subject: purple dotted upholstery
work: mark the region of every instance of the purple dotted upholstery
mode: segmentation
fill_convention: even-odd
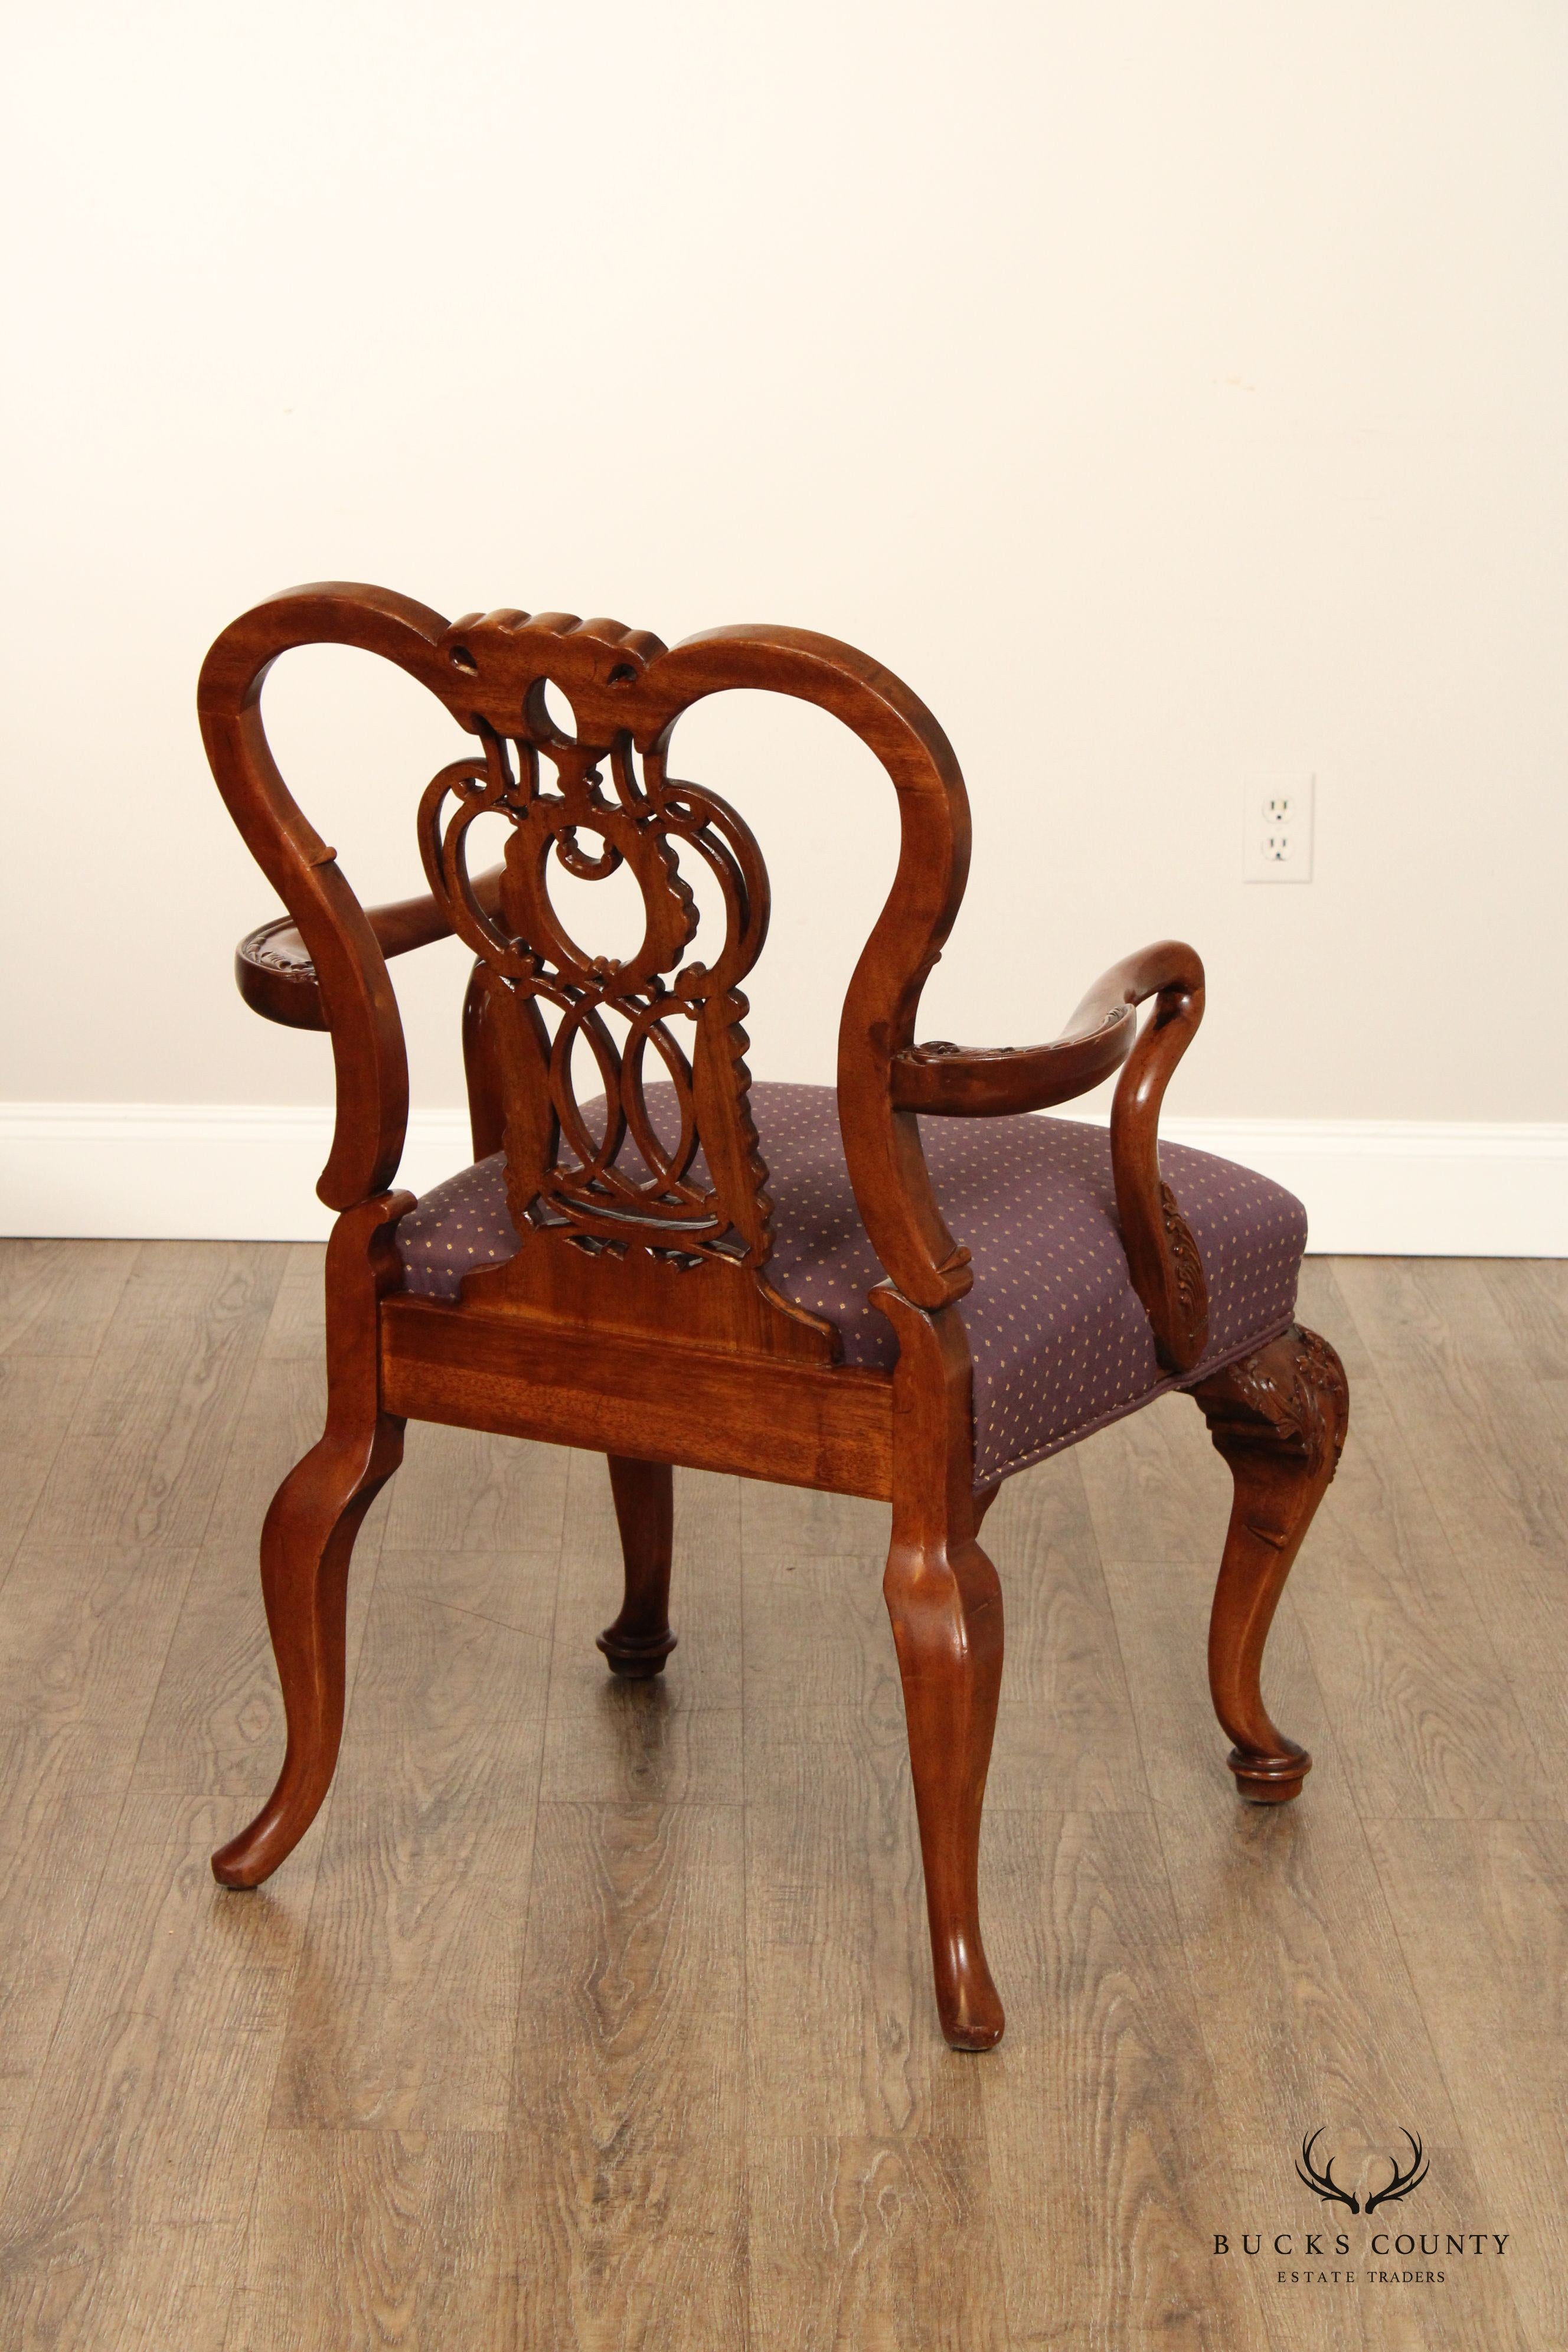
[[[973,1354],[976,1481],[979,1487],[1054,1453],[1176,1384],[1159,1370],[1147,1317],[1131,1285],[1114,1202],[1107,1130],[1086,1123],[1029,1116],[994,1119],[923,1118],[921,1131],[933,1186],[950,1231],[972,1254],[975,1283],[961,1305]],[[750,1093],[774,1207],[775,1245],[768,1276],[784,1294],[837,1325],[847,1364],[889,1368],[897,1356],[893,1330],[867,1296],[882,1275],[853,1202],[832,1088],[760,1083]],[[1185,1384],[1278,1334],[1291,1320],[1307,1222],[1300,1202],[1276,1183],[1206,1153],[1165,1143],[1160,1161],[1201,1252],[1209,1298],[1210,1352]],[[506,1202],[504,1157],[495,1154],[428,1192],[397,1228],[408,1293],[454,1302],[468,1271],[510,1257],[519,1244]],[[659,1126],[659,1091],[648,1088],[649,1108]]]

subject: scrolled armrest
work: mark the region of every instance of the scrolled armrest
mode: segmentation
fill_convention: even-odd
[[[896,1108],[935,1116],[992,1117],[1035,1111],[1074,1099],[1121,1067],[1110,1116],[1110,1148],[1117,1203],[1132,1284],[1150,1318],[1160,1361],[1166,1370],[1185,1371],[1201,1360],[1208,1338],[1206,1293],[1199,1252],[1158,1164],[1158,1118],[1165,1087],[1203,1018],[1205,979],[1201,959],[1184,943],[1162,940],[1125,959],[1095,981],[1058,1040],[1021,1049],[965,1049],[940,1043],[915,1046],[894,1056],[889,1073]],[[1136,1008],[1152,997],[1155,1007],[1139,1033]]]
[[[1192,949],[1167,940],[1127,957],[1099,978],[1086,993],[1059,1036],[1045,1045],[1016,1048],[965,1048],[943,1042],[919,1045],[894,1056],[891,1074],[895,1108],[934,1116],[988,1117],[1014,1115],[1049,1108],[1087,1093],[1126,1062],[1137,1034],[1136,1008],[1184,974],[1194,981],[1201,1000],[1204,971]]]
[[[1045,1045],[1019,1048],[965,1048],[945,1042],[930,1042],[909,1049],[893,1057],[891,1076],[895,1108],[928,1115],[956,1117],[998,1117],[1047,1108],[1086,1093],[1122,1065],[1131,1048],[1135,1025],[1131,1008],[1124,1003],[1107,1012],[1084,1034],[1068,1033]]]
[[[331,1026],[321,996],[316,971],[297,926],[286,915],[258,928],[241,940],[236,951],[236,982],[242,998],[253,1011],[276,1023],[306,1030],[325,1031]],[[384,957],[390,959],[451,935],[452,925],[432,895],[426,894],[366,910],[366,918]],[[494,914],[499,905],[502,868],[499,866],[475,878],[475,895],[486,913]]]

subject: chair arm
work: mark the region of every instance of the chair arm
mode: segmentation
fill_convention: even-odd
[[[300,1029],[324,1031],[331,1026],[321,998],[315,969],[296,925],[286,915],[259,928],[242,940],[236,950],[236,982],[242,998],[252,1010],[273,1022]],[[432,895],[424,895],[366,910],[366,918],[384,957],[390,959],[451,935],[452,925]],[[474,895],[487,914],[497,913],[503,869],[498,866],[474,879]]]
[[[917,1045],[894,1056],[890,1066],[895,1108],[934,1116],[997,1117],[1042,1109],[1087,1093],[1126,1062],[1137,1034],[1136,1007],[1184,974],[1202,998],[1203,969],[1193,950],[1176,942],[1160,942],[1121,961],[1093,983],[1059,1036],[1046,1045],[1015,1048],[963,1048],[943,1041]]]
[[[1035,1111],[1079,1097],[1125,1064],[1112,1105],[1110,1143],[1118,1208],[1132,1284],[1149,1316],[1161,1363],[1167,1370],[1186,1371],[1202,1359],[1207,1334],[1206,1292],[1197,1248],[1158,1166],[1158,1118],[1165,1087],[1203,1018],[1205,981],[1202,961],[1189,946],[1164,940],[1133,954],[1101,976],[1088,992],[1060,1037],[1047,1045],[1019,1049],[963,1049],[942,1043],[916,1046],[892,1057],[890,1075],[895,1108],[925,1115],[993,1117]],[[1139,1034],[1135,1008],[1152,996],[1155,1008]]]

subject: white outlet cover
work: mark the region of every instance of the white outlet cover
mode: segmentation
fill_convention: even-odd
[[[1243,879],[1251,884],[1308,883],[1312,879],[1315,803],[1315,776],[1271,786],[1250,782],[1244,786]]]

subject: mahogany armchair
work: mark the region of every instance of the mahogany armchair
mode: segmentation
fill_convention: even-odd
[[[225,631],[204,664],[199,699],[207,755],[232,816],[289,912],[240,945],[240,992],[267,1018],[332,1034],[338,1110],[321,1198],[339,1213],[325,1261],[329,1400],[325,1434],[282,1483],[262,1530],[262,1580],[289,1726],[279,1781],[258,1818],[213,1858],[221,1883],[249,1888],[275,1871],[310,1824],[333,1774],[344,1713],[344,1594],[353,1538],[415,1417],[599,1450],[607,1454],[625,1557],[624,1604],[598,1643],[616,1675],[656,1675],[670,1654],[671,1465],[686,1465],[891,1501],[885,1591],[902,1677],[942,2030],[955,2049],[987,2049],[1004,2030],[977,1918],[978,1832],[1004,1654],[1000,1584],[977,1532],[1004,1478],[1174,1387],[1193,1394],[1235,1479],[1208,1647],[1212,1694],[1241,1795],[1272,1804],[1296,1797],[1311,1759],[1269,1720],[1258,1678],[1270,1617],[1343,1442],[1348,1392],[1334,1350],[1292,1320],[1305,1217],[1279,1187],[1196,1151],[1156,1144],[1161,1097],[1202,1015],[1205,975],[1191,948],[1162,942],[1109,971],[1053,1044],[994,1052],[914,1042],[921,990],[956,916],[969,864],[970,816],[957,759],[933,717],[896,677],[841,643],[789,628],[720,628],[674,647],[606,620],[502,610],[454,622],[386,590],[330,583],[274,596]],[[751,1084],[741,989],[768,929],[768,878],[753,835],[727,803],[668,769],[674,724],[700,698],[731,688],[770,688],[831,711],[877,754],[900,798],[897,877],[849,983],[839,1030],[837,1089]],[[366,913],[276,770],[259,716],[262,681],[279,653],[316,641],[353,645],[396,663],[433,691],[474,741],[424,793],[417,828],[430,896]],[[395,1187],[407,1115],[407,1065],[386,959],[455,932],[476,955],[462,1022],[475,1163],[419,1202]],[[625,865],[643,892],[646,937],[628,961],[596,958],[566,932],[548,889],[550,861],[589,881]],[[1080,1095],[1121,1066],[1110,1129],[1026,1116]],[[705,961],[686,961],[699,921],[681,862],[717,883],[725,927]],[[503,865],[471,878],[466,835],[481,814],[506,820]],[[569,699],[574,735],[552,719],[547,685]],[[603,1095],[578,1097],[585,1065]]]

